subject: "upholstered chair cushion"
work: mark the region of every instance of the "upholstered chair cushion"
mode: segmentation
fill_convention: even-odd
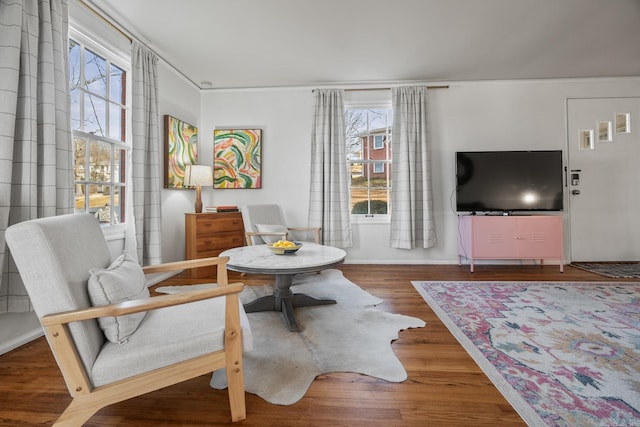
[[[92,369],[91,376],[94,387],[105,385],[131,376],[195,357],[223,348],[224,340],[225,298],[221,297],[197,302],[149,311],[137,330],[124,345],[106,342]],[[244,310],[240,306],[240,322],[243,335],[243,351],[251,351],[253,338],[248,318]]]
[[[150,294],[146,286],[144,272],[135,259],[126,253],[122,253],[108,268],[103,269],[95,268],[90,270],[90,275],[88,283],[88,291],[91,302],[95,306],[99,306],[118,303],[135,299],[144,299],[149,298]],[[145,311],[117,317],[110,316],[98,318],[98,322],[106,337],[111,342],[121,344],[125,343],[136,330],[145,316]]]
[[[256,231],[260,233],[282,233],[282,237],[278,236],[270,235],[264,235],[260,236],[263,241],[267,244],[272,244],[279,240],[283,239],[284,235],[288,234],[288,229],[284,225],[272,224],[255,224]]]

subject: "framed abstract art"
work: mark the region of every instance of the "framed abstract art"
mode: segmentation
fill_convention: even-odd
[[[237,188],[254,189],[261,188],[262,179],[261,172],[261,159],[262,129],[215,129],[214,134],[214,188],[223,189]]]
[[[197,128],[187,123],[169,115],[164,115],[165,144],[164,175],[164,188],[185,189],[184,182],[184,172],[187,165],[197,165],[198,132]]]

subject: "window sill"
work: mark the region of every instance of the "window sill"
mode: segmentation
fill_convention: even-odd
[[[106,241],[111,241],[120,239],[124,239],[126,234],[126,224],[115,224],[117,225],[105,226],[101,227]]]
[[[375,215],[371,216],[361,215],[351,215],[350,220],[351,224],[390,224],[390,215]]]

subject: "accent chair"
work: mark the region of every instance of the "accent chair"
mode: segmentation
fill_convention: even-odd
[[[289,227],[285,225],[284,216],[279,205],[275,204],[257,204],[241,206],[241,209],[245,230],[246,245],[272,243],[280,239],[285,240],[291,239],[304,241],[311,237],[311,241],[319,244],[321,239],[320,232],[322,228],[314,227]],[[305,234],[306,238],[298,239],[297,236]]]
[[[54,425],[82,425],[96,412],[106,406],[218,370],[226,368],[232,422],[246,419],[243,365],[243,350],[251,350],[252,338],[249,323],[238,297],[244,285],[240,283],[228,284],[226,257],[210,258],[169,263],[143,268],[126,253],[113,260],[99,223],[91,214],[70,214],[27,221],[13,225],[6,230],[6,239],[11,253],[73,400]],[[218,286],[210,289],[150,297],[144,274],[179,270],[216,265]]]

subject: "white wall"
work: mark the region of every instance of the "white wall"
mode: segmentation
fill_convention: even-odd
[[[401,250],[388,248],[389,224],[354,224],[354,247],[347,249],[347,263],[457,263],[457,217],[452,208],[454,185],[454,151],[501,149],[562,149],[566,152],[566,98],[576,97],[640,96],[640,77],[629,78],[602,79],[463,82],[451,83],[449,89],[434,89],[430,96],[433,161],[433,186],[438,244],[430,249]],[[290,225],[306,225],[308,204],[312,94],[311,88],[280,88],[276,89],[210,90],[202,93],[199,120],[199,162],[212,165],[213,128],[263,128],[262,160],[263,164],[263,188],[252,190],[223,190],[203,189],[203,204],[219,205],[272,202],[281,204]],[[192,197],[176,190],[163,190],[165,236],[171,236],[164,243],[168,260],[181,259],[183,252],[183,212],[191,211]]]
[[[205,141],[199,143],[199,162],[206,160],[205,164],[211,164],[211,158],[201,157],[206,145],[206,138],[200,127],[199,117],[200,107],[200,90],[164,62],[159,60],[158,69],[160,138],[164,148],[165,141],[164,122],[164,115],[169,115],[199,128],[199,137]],[[195,191],[191,190],[163,189],[161,190],[162,206],[162,254],[164,262],[183,260],[185,251],[184,222],[184,212],[193,212]],[[161,162],[165,161],[163,148],[161,158]],[[164,174],[164,164],[162,169]]]

